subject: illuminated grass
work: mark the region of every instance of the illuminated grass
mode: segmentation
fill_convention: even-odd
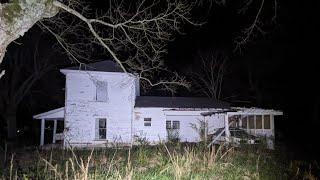
[[[279,159],[280,155],[275,152],[270,152],[262,150],[258,148],[244,149],[239,149],[222,147],[216,147],[208,149],[200,145],[188,145],[184,144],[164,145],[154,146],[144,146],[122,149],[113,149],[109,148],[89,150],[60,150],[44,151],[32,150],[21,152],[14,155],[12,163],[8,163],[4,170],[0,172],[0,177],[5,178],[13,177],[11,178],[42,179],[288,179],[295,175],[294,169],[289,169],[290,165],[283,160]],[[10,170],[10,164],[13,166]]]

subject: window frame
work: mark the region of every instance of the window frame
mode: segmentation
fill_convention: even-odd
[[[271,130],[271,115],[269,114],[265,114],[267,115],[263,115],[263,129],[270,130]],[[266,118],[264,118],[268,116],[269,117],[268,121],[269,123],[268,124],[269,128],[266,128],[266,120],[265,122]]]
[[[171,129],[172,127],[171,121],[166,121],[166,129]]]
[[[166,123],[166,129],[169,130],[167,129],[176,130],[180,130],[181,125],[180,127],[180,121],[176,120],[167,120]]]
[[[107,102],[108,100],[108,85],[107,81],[98,81],[96,84],[95,100],[95,101],[100,102]],[[100,91],[100,93],[103,92],[105,96],[103,99],[99,99],[102,97],[98,95]]]
[[[248,129],[252,129],[250,130],[255,129],[255,115],[249,115],[248,118]]]
[[[180,128],[180,121],[172,121],[172,129],[178,130],[177,129],[179,130]],[[175,127],[175,123],[177,126],[178,127]]]
[[[255,115],[255,125],[256,123],[255,129],[261,130],[262,128],[263,130],[263,116],[261,115]],[[258,120],[258,117],[260,117],[259,122],[260,120],[260,125],[259,123],[260,127],[258,129],[258,122],[257,124]]]
[[[248,116],[243,116],[245,117],[240,117],[242,118],[241,121],[241,127],[245,129],[248,129],[249,127],[248,123],[249,124],[248,120],[249,122],[248,118],[249,120]]]
[[[97,132],[98,130],[97,135],[96,139],[99,140],[106,140],[107,138],[107,118],[98,118],[96,119],[97,123],[96,121],[97,125],[96,130]],[[101,138],[102,135],[100,134],[100,130],[104,130],[105,131],[104,138]],[[100,127],[100,121],[103,120],[104,120],[104,127]]]
[[[152,125],[152,118],[147,117],[149,118],[144,118],[144,127],[151,127]]]

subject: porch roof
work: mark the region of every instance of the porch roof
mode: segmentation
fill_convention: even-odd
[[[210,116],[216,114],[225,113],[229,115],[269,115],[283,115],[283,112],[278,110],[269,109],[265,109],[253,107],[249,108],[241,107],[231,107],[231,109],[227,110],[222,110],[210,111],[202,113],[201,114],[201,115],[206,116]]]
[[[228,114],[233,115],[248,115],[253,114],[258,115],[256,114],[261,115],[268,115],[266,114],[275,115],[283,115],[283,112],[278,110],[270,109],[265,109],[253,107],[249,108],[241,107],[235,107],[231,108],[236,111],[232,112],[228,112]]]
[[[64,117],[64,107],[63,107],[56,109],[52,110],[39,114],[33,116],[34,119],[63,119]]]

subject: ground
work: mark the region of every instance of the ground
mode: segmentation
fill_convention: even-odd
[[[298,161],[288,161],[280,151],[269,151],[259,147],[245,147],[235,148],[223,146],[216,146],[209,148],[200,144],[188,144],[172,143],[154,146],[150,146],[146,144],[130,148],[107,148],[88,150],[71,149],[63,150],[41,150],[33,148],[29,148],[21,149],[12,154],[7,153],[7,159],[6,163],[1,159],[3,171],[0,171],[0,178],[7,179],[18,177],[18,179],[105,179],[214,179],[301,179],[299,178],[314,179],[319,168],[315,162],[304,164]],[[1,154],[1,158],[5,157]]]

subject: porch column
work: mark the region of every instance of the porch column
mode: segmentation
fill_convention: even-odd
[[[228,114],[226,114],[225,117],[225,139],[227,143],[230,141],[230,136],[229,125]]]
[[[56,141],[56,135],[57,123],[57,119],[54,119],[54,123],[53,132],[53,141],[52,139],[53,145]]]
[[[205,128],[204,126],[205,130],[205,134],[203,135],[205,135],[204,139],[205,137],[205,142],[207,142],[208,138],[207,140],[208,136],[208,123],[206,118],[204,115],[204,120],[205,126],[204,124]]]
[[[41,119],[41,127],[40,142],[40,146],[43,146],[44,144],[44,137],[45,123],[45,119]]]

